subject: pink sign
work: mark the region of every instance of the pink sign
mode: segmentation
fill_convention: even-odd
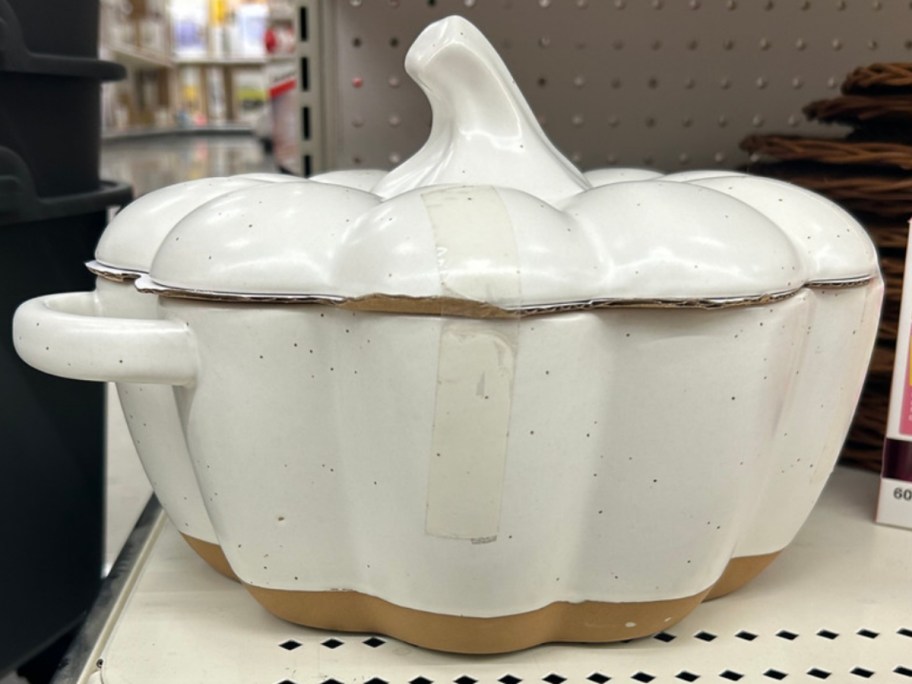
[[[901,408],[900,423],[899,429],[902,434],[912,436],[912,345],[910,345],[906,360],[906,371],[904,376],[905,380],[903,391]]]

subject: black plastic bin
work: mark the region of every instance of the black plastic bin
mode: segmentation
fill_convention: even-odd
[[[0,5],[6,4],[18,23],[24,44],[31,52],[93,58],[97,56],[99,19],[99,0],[57,0],[51,4],[37,0],[0,0]]]
[[[98,0],[0,0],[0,147],[14,152],[25,162],[38,195],[44,197],[93,192],[99,189],[99,145],[101,130],[101,82],[123,78],[125,70],[121,65],[97,59]]]
[[[0,147],[11,150],[28,163],[37,194],[43,198],[96,191],[100,186],[99,170],[100,106],[101,83],[97,80],[81,78],[11,72],[0,72]]]
[[[19,359],[13,348],[10,326],[15,308],[26,299],[48,293],[92,289],[94,280],[83,264],[92,257],[98,238],[106,223],[108,207],[126,204],[133,194],[129,185],[104,183],[92,192],[43,200],[36,196],[23,161],[8,151],[0,151],[0,319],[5,322],[5,333],[0,336],[0,381],[2,405],[0,412],[0,665],[0,676],[29,659],[79,623],[95,597],[102,575],[104,526],[104,385],[60,379],[32,369]]]

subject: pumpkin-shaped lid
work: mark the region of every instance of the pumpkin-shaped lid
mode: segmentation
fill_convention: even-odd
[[[134,277],[138,274],[147,272],[163,239],[177,223],[192,210],[213,199],[243,188],[270,183],[299,182],[299,177],[269,173],[251,173],[229,177],[214,177],[188,181],[176,184],[145,194],[122,209],[107,226],[96,247],[95,260],[89,264],[90,269],[101,275],[119,278]]]
[[[582,174],[550,144],[499,57],[477,29],[461,17],[449,17],[430,26],[418,38],[406,57],[406,68],[430,100],[434,120],[428,140],[416,154],[391,172],[346,172],[291,184],[249,186],[214,199],[189,212],[164,239],[142,288],[176,296],[240,300],[317,301],[388,311],[454,312],[469,315],[493,315],[617,305],[713,307],[767,301],[815,284],[864,282],[877,276],[877,262],[871,242],[857,223],[827,201],[790,185],[729,172],[691,172],[663,177],[651,171],[612,168]]]

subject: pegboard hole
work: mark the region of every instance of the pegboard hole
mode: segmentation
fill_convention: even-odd
[[[893,670],[894,673],[899,674],[906,677],[912,678],[912,669],[904,666],[899,666]]]
[[[788,676],[787,673],[782,672],[774,669],[769,669],[763,673],[765,677],[779,681],[784,679]]]
[[[549,674],[542,679],[549,684],[561,684],[566,681],[566,678],[558,674],[554,673]]]
[[[716,639],[718,635],[705,631],[700,631],[693,635],[695,638],[706,642],[710,642]]]
[[[455,684],[477,684],[477,680],[467,675],[463,675],[458,678],[454,680]]]
[[[610,680],[611,678],[599,672],[594,672],[588,676],[587,680],[594,682],[597,684],[604,684]]]
[[[810,676],[819,679],[828,679],[831,675],[831,673],[825,670],[818,668],[812,668],[806,673]]]
[[[321,641],[321,645],[332,650],[340,647],[344,645],[344,642],[334,638],[331,638],[322,642]]]
[[[655,678],[655,676],[643,671],[639,671],[631,676],[631,679],[637,682],[647,683],[652,682]]]
[[[719,674],[719,677],[731,681],[740,681],[744,676],[743,674],[735,671],[729,670],[725,670]]]
[[[507,674],[497,680],[499,682],[502,684],[518,684],[523,680],[511,674]]]
[[[786,630],[781,630],[775,634],[778,637],[790,641],[797,639],[799,635],[790,631]]]
[[[865,638],[874,639],[878,637],[880,633],[864,628],[857,631],[856,634]]]
[[[817,632],[817,636],[827,639],[832,640],[836,639],[839,635],[838,633],[825,629],[823,629]]]
[[[372,648],[377,648],[386,644],[386,641],[376,636],[373,636],[361,642],[364,644]]]
[[[653,638],[664,643],[668,643],[674,640],[676,636],[669,633],[663,631],[656,634]]]
[[[735,637],[749,642],[754,640],[758,637],[756,634],[743,630],[735,634]]]
[[[680,672],[675,675],[676,679],[678,679],[687,682],[693,682],[699,679],[699,675],[698,675],[685,670]]]
[[[294,650],[302,646],[301,642],[291,639],[290,639],[280,644],[279,643],[279,647],[284,649],[290,651]]]

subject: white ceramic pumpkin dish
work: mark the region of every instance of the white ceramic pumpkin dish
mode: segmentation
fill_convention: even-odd
[[[242,188],[268,183],[298,181],[294,177],[272,174],[248,174],[229,178],[209,178],[181,183],[145,195],[124,208],[112,221],[103,234],[96,250],[96,260],[87,265],[97,277],[95,292],[83,295],[85,305],[102,316],[151,319],[156,317],[156,297],[139,293],[133,286],[133,281],[147,272],[160,243],[177,222],[192,210],[212,199]],[[162,507],[192,548],[215,569],[228,576],[234,576],[219,547],[193,473],[171,387],[162,385],[117,383],[116,387],[130,433],[145,472]]]
[[[451,17],[426,29],[409,52],[406,67],[427,93],[435,115],[429,141],[416,155],[369,187],[346,176],[290,184],[250,186],[212,200],[185,216],[162,242],[140,290],[158,295],[158,321],[112,318],[81,307],[78,295],[57,295],[27,302],[17,313],[14,334],[20,355],[35,366],[64,376],[172,385],[200,491],[219,543],[234,573],[270,612],[310,626],[385,633],[431,648],[474,653],[510,651],[548,641],[612,641],[655,633],[682,618],[709,594],[721,595],[747,581],[789,543],[816,499],[835,461],[858,397],[876,330],[882,287],[873,246],[856,222],[830,203],[793,186],[737,174],[695,173],[665,177],[631,170],[579,173],[549,144],[494,51],[467,21]]]

